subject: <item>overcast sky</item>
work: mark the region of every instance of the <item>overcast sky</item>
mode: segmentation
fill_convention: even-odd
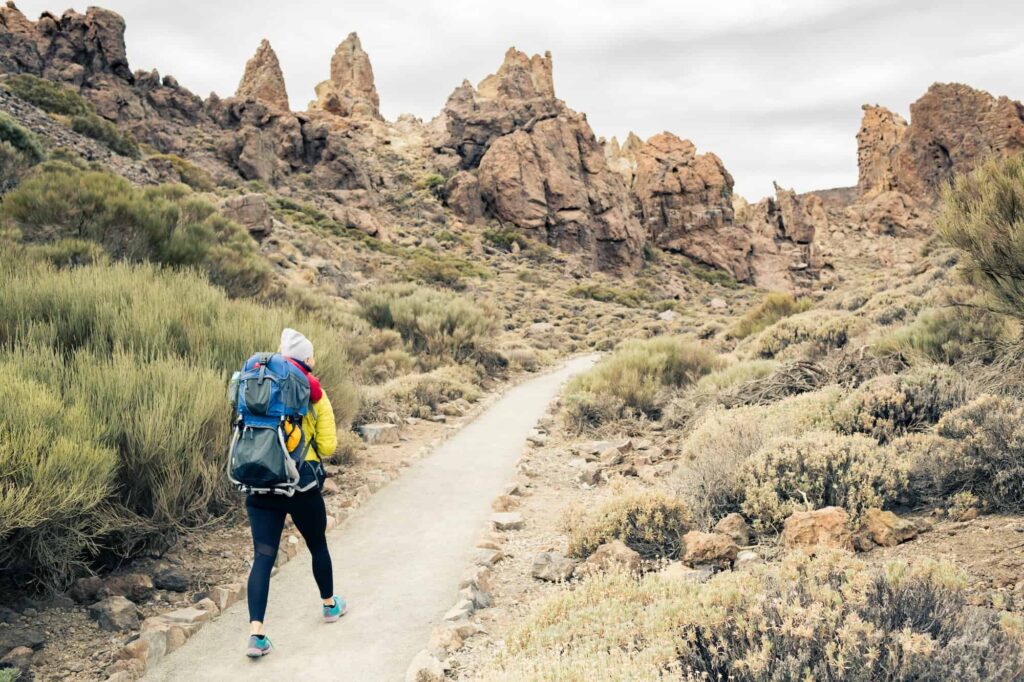
[[[246,62],[264,36],[270,40],[281,60],[293,109],[305,109],[317,82],[327,77],[333,48],[351,31],[357,31],[372,60],[384,115],[390,120],[407,111],[427,120],[436,114],[454,87],[467,77],[474,83],[496,69],[510,44],[529,53],[552,51],[556,93],[574,109],[586,113],[597,135],[623,138],[630,129],[645,138],[664,129],[693,140],[699,150],[717,152],[736,179],[736,190],[751,199],[770,193],[772,179],[801,191],[856,184],[856,135],[863,103],[881,103],[908,117],[910,104],[934,81],[960,81],[1013,99],[1024,99],[1024,3],[1017,0],[645,0],[617,1],[505,0],[499,3],[476,0],[306,0],[297,3],[280,0],[94,0],[126,17],[128,54],[132,68],[158,68],[201,96],[233,94]],[[42,10],[64,11],[67,0],[18,0],[19,7],[34,20]]]

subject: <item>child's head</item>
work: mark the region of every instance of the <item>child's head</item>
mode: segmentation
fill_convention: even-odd
[[[314,363],[314,351],[312,342],[300,332],[290,328],[286,328],[282,331],[279,352],[286,357],[303,362],[312,367]]]

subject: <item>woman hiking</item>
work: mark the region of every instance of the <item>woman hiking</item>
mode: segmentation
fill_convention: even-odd
[[[289,497],[271,494],[249,494],[245,501],[254,544],[254,559],[247,586],[250,632],[246,654],[251,658],[259,658],[269,653],[273,646],[263,627],[268,598],[271,573],[275,563],[286,516],[290,515],[310,551],[312,562],[312,570],[322,601],[322,612],[325,622],[335,622],[347,612],[347,606],[344,600],[334,595],[332,564],[325,535],[327,522],[325,505],[321,492],[324,474],[320,459],[332,455],[337,445],[335,418],[329,398],[312,372],[315,364],[312,343],[302,334],[288,327],[282,331],[279,353],[301,370],[309,381],[311,408],[302,421],[302,429],[306,442],[313,444],[300,467],[299,490],[309,489]]]

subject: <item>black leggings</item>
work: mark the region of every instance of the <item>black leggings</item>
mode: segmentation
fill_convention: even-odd
[[[277,555],[286,515],[291,515],[296,527],[304,539],[312,557],[312,571],[322,599],[330,599],[333,595],[333,576],[331,560],[326,540],[326,510],[321,493],[316,489],[303,493],[297,493],[290,498],[279,495],[249,495],[245,501],[254,543],[254,559],[247,586],[248,604],[250,621],[264,621],[267,604],[270,579]]]

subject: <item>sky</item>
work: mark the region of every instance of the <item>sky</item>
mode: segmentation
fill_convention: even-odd
[[[327,78],[333,48],[351,31],[357,31],[373,65],[383,113],[388,120],[409,112],[427,121],[438,113],[452,90],[466,77],[474,84],[497,69],[509,45],[531,54],[552,51],[556,94],[577,111],[585,112],[597,136],[624,138],[632,130],[644,139],[665,129],[719,155],[736,180],[736,191],[751,200],[772,193],[772,181],[803,191],[856,184],[856,140],[862,103],[881,104],[909,118],[909,106],[934,82],[959,81],[1012,99],[1024,99],[1024,3],[1017,0],[622,0],[508,0],[498,3],[475,0],[303,0],[92,0],[126,17],[128,58],[133,69],[157,69],[198,94],[233,95],[246,63],[263,37],[269,39],[281,61],[293,109],[305,110],[316,83]],[[17,0],[18,7],[34,20],[44,10],[62,13],[68,0]]]

